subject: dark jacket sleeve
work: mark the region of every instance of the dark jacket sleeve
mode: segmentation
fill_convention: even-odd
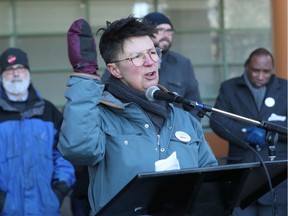
[[[211,129],[220,137],[226,140],[230,143],[244,149],[247,149],[247,147],[242,140],[244,140],[246,135],[242,132],[242,128],[247,127],[247,123],[236,119],[231,118],[226,115],[214,112],[211,114],[210,125]],[[236,79],[228,81],[221,84],[220,90],[215,103],[214,108],[233,114],[238,114],[235,109],[235,105],[241,109],[241,105],[235,101],[238,97],[236,93],[237,91],[234,86],[237,81]]]
[[[186,99],[197,101],[198,103],[202,103],[197,79],[190,59],[175,52],[170,51],[163,55],[160,69],[159,70],[159,83],[166,88],[171,92],[177,92],[178,94]],[[182,106],[182,104],[174,104],[179,107],[183,107],[187,111],[188,111],[195,117],[199,120],[201,119],[197,115],[198,111],[190,106]]]
[[[0,214],[2,212],[4,205],[6,197],[6,195],[7,193],[3,191],[0,191]]]
[[[60,205],[61,206],[64,199],[66,195],[67,195],[71,188],[65,183],[67,182],[61,181],[54,183],[52,187],[55,194],[57,195]]]

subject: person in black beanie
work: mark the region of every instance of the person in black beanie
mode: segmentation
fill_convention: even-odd
[[[20,49],[16,48],[9,48],[5,52],[4,51],[0,57],[0,63],[1,73],[9,67],[14,65],[19,64],[29,70],[29,62],[26,53]]]
[[[30,79],[30,69],[27,55],[23,50],[16,48],[9,48],[2,53],[0,57],[1,84],[0,89],[0,180],[0,215],[60,215],[60,207],[65,196],[70,190],[75,181],[74,169],[71,163],[63,159],[56,148],[61,122],[62,124],[62,113],[50,102],[42,98],[39,93],[33,86]]]
[[[198,86],[198,82],[196,78],[194,70],[190,59],[176,52],[170,50],[172,45],[173,39],[173,35],[175,31],[174,27],[171,21],[167,16],[162,13],[158,12],[152,12],[143,17],[143,22],[150,24],[155,26],[157,33],[154,34],[155,38],[152,38],[155,46],[161,48],[163,53],[161,61],[159,67],[159,83],[165,87],[171,92],[176,92],[183,97],[197,102],[202,103],[200,92]],[[184,106],[184,109],[188,111],[197,118],[200,119],[197,115],[198,111]]]

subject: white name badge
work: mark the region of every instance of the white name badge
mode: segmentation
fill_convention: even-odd
[[[269,97],[265,99],[265,105],[268,107],[273,107],[275,104],[275,100],[271,97]]]
[[[187,143],[191,140],[191,137],[189,136],[190,135],[182,131],[178,131],[176,132],[175,133],[176,138],[177,138],[181,141]]]

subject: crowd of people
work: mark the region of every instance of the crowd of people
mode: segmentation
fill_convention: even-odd
[[[190,59],[171,50],[173,35],[175,28],[168,16],[158,12],[151,12],[141,19],[131,15],[108,23],[97,32],[101,32],[100,41],[96,43],[89,23],[83,19],[74,20],[67,33],[68,56],[73,70],[69,78],[65,95],[67,101],[62,113],[33,87],[30,76],[30,67],[27,55],[23,50],[16,48],[9,48],[0,54],[1,85],[0,94],[0,149],[0,215],[60,215],[61,204],[70,191],[71,207],[73,215],[78,216],[96,214],[139,173],[210,167],[218,166],[218,161],[205,138],[198,111],[192,107],[169,101],[158,101],[147,98],[147,91],[152,88],[165,94],[178,94],[187,99],[202,102],[195,73]],[[253,119],[261,120],[285,127],[287,126],[287,80],[277,77],[275,73],[273,54],[265,48],[257,48],[251,52],[244,64],[244,71],[243,75],[222,82],[215,104],[215,108]],[[267,129],[220,115],[212,112],[210,122],[211,129],[219,136],[229,142],[227,164],[258,162],[260,157],[267,162]],[[276,209],[268,192],[244,209],[236,208],[230,213],[234,216],[268,216],[274,212],[279,216],[285,216],[287,212],[287,181],[275,187]],[[287,134],[280,134],[276,147],[276,160],[287,159]],[[150,215],[185,215],[185,209],[172,209],[168,205]],[[98,67],[96,45],[99,45],[100,54],[107,66],[101,77]],[[166,167],[159,167],[159,162],[164,163]],[[251,151],[250,147],[254,148],[258,153]]]

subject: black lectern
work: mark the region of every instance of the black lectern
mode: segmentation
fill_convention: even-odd
[[[220,165],[215,167],[211,167],[152,173],[140,173],[134,178],[106,205],[101,210],[96,216],[127,215],[148,215],[163,211],[176,212],[175,215],[212,215],[204,212],[209,209],[213,216],[217,215],[229,215],[230,210],[236,207],[244,208],[269,191],[269,183],[268,178],[261,164],[257,162],[251,163],[227,165]],[[269,173],[273,188],[287,179],[287,159],[280,161],[267,161],[265,164]]]

